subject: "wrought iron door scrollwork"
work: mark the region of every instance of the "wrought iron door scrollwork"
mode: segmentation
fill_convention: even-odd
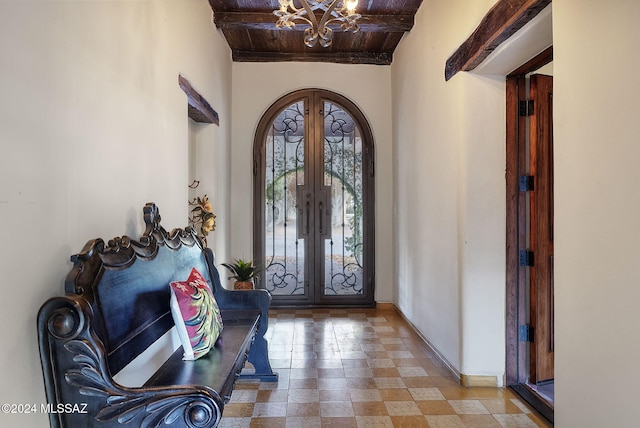
[[[269,138],[266,192],[266,201],[270,222],[269,226],[273,232],[269,244],[270,256],[266,258],[266,289],[273,293],[294,295],[304,292],[304,273],[302,269],[303,250],[299,241],[309,236],[312,217],[310,202],[308,198],[309,190],[304,185],[305,147],[305,118],[308,112],[302,102],[296,102],[287,107],[272,124]],[[291,210],[298,210],[297,223],[292,231],[288,216]]]
[[[325,185],[329,190],[329,200],[342,200],[340,218],[336,218],[340,239],[330,239],[328,254],[326,254],[324,292],[329,295],[352,294],[362,294],[364,289],[362,274],[363,267],[362,262],[363,240],[362,226],[363,202],[363,184],[362,177],[363,155],[358,129],[352,120],[347,121],[348,114],[339,106],[331,102],[325,101],[324,106],[324,175]]]
[[[365,117],[355,104],[339,94],[320,89],[306,89],[293,92],[277,100],[261,118],[254,141],[254,225],[254,260],[263,260],[266,268],[259,284],[272,294],[276,306],[303,305],[372,305],[374,301],[375,265],[375,203],[373,135]]]

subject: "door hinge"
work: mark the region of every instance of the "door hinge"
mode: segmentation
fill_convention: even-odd
[[[535,190],[534,189],[534,176],[526,175],[524,175],[519,177],[519,188],[521,192],[526,192]]]
[[[534,266],[534,255],[533,251],[527,250],[522,250],[519,254],[519,265],[525,267],[529,267]]]
[[[521,325],[519,328],[519,341],[524,342],[534,342],[534,329],[535,328],[530,325]]]
[[[534,100],[525,100],[519,102],[519,116],[523,117],[524,116],[530,116],[534,114]]]

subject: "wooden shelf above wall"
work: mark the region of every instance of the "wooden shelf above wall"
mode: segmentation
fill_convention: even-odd
[[[179,86],[184,91],[187,96],[188,104],[188,116],[197,123],[211,123],[219,125],[219,118],[218,114],[210,105],[203,96],[197,92],[186,78],[179,74]]]

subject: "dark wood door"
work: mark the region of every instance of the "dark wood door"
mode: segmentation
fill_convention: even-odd
[[[530,174],[534,179],[534,188],[530,195],[530,244],[534,257],[534,262],[530,272],[530,321],[533,328],[533,343],[530,349],[530,382],[539,384],[554,379],[554,247],[553,150],[553,129],[552,114],[553,80],[551,76],[533,74],[530,79],[530,99],[534,101],[533,113],[530,117],[529,140],[530,146]]]

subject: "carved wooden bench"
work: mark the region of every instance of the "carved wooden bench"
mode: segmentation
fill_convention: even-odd
[[[139,426],[214,427],[218,425],[225,405],[247,359],[256,369],[241,375],[267,381],[277,381],[277,374],[271,370],[264,335],[267,329],[268,312],[271,296],[264,290],[229,291],[221,286],[212,251],[204,247],[191,228],[176,229],[169,233],[160,225],[160,214],[154,203],[148,203],[144,209],[146,229],[139,242],[124,236],[105,243],[102,239],[95,239],[88,242],[80,253],[70,257],[74,265],[65,282],[65,295],[49,299],[39,310],[37,322],[40,352],[47,400],[52,407],[71,410],[50,414],[51,427],[94,427]],[[193,266],[205,277],[213,292],[221,312],[224,326],[219,339],[209,353],[194,361],[182,361],[182,347],[169,349],[153,374],[140,385],[127,386],[116,376],[136,363],[135,359],[173,333],[174,324],[170,308],[170,282],[186,280]]]

